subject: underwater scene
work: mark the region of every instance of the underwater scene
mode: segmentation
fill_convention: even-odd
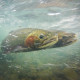
[[[0,80],[80,80],[80,0],[0,0]],[[77,35],[77,41],[67,46],[51,48],[44,49],[26,52],[17,52],[3,53],[1,47],[1,45],[3,41],[8,35],[9,33],[19,29],[25,29],[28,28],[47,30],[60,30],[66,32],[73,33]],[[12,43],[15,44],[15,43],[16,42]],[[15,34],[14,36],[16,37]]]

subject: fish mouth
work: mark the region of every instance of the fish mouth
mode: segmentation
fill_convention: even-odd
[[[63,37],[62,44],[64,45],[68,45],[73,43],[77,41],[78,39],[77,40],[77,35],[73,33],[69,33],[71,34],[68,34]]]
[[[77,35],[76,34],[72,34],[72,35],[68,41],[67,42],[67,43],[71,43],[70,44],[75,42],[79,39],[77,39]]]

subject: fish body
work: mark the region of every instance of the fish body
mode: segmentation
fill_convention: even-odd
[[[46,30],[31,28],[22,28],[24,29],[20,29],[10,32],[8,36],[2,41],[1,48],[3,52],[3,53],[18,52],[26,52],[31,51],[44,49],[49,48],[59,47],[66,46],[70,44],[71,44],[77,40],[76,35],[77,34],[72,33],[68,33],[63,31],[53,30]]]

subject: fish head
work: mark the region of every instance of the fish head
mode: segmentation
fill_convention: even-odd
[[[54,45],[56,42],[57,44],[58,39],[58,35],[54,33],[53,35],[51,32],[44,30],[36,30],[32,32],[31,32],[27,37],[25,41],[25,43],[27,47],[35,49],[33,48],[38,49],[40,49],[50,47]]]

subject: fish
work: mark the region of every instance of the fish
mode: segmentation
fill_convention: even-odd
[[[1,49],[3,53],[9,53],[14,52],[12,53],[21,52],[26,52],[39,50],[51,48],[63,47],[71,44],[77,41],[77,35],[74,33],[70,33],[58,30],[47,30],[32,28],[21,28],[23,29],[14,30],[16,31],[11,31],[6,38],[2,41],[1,45]]]

